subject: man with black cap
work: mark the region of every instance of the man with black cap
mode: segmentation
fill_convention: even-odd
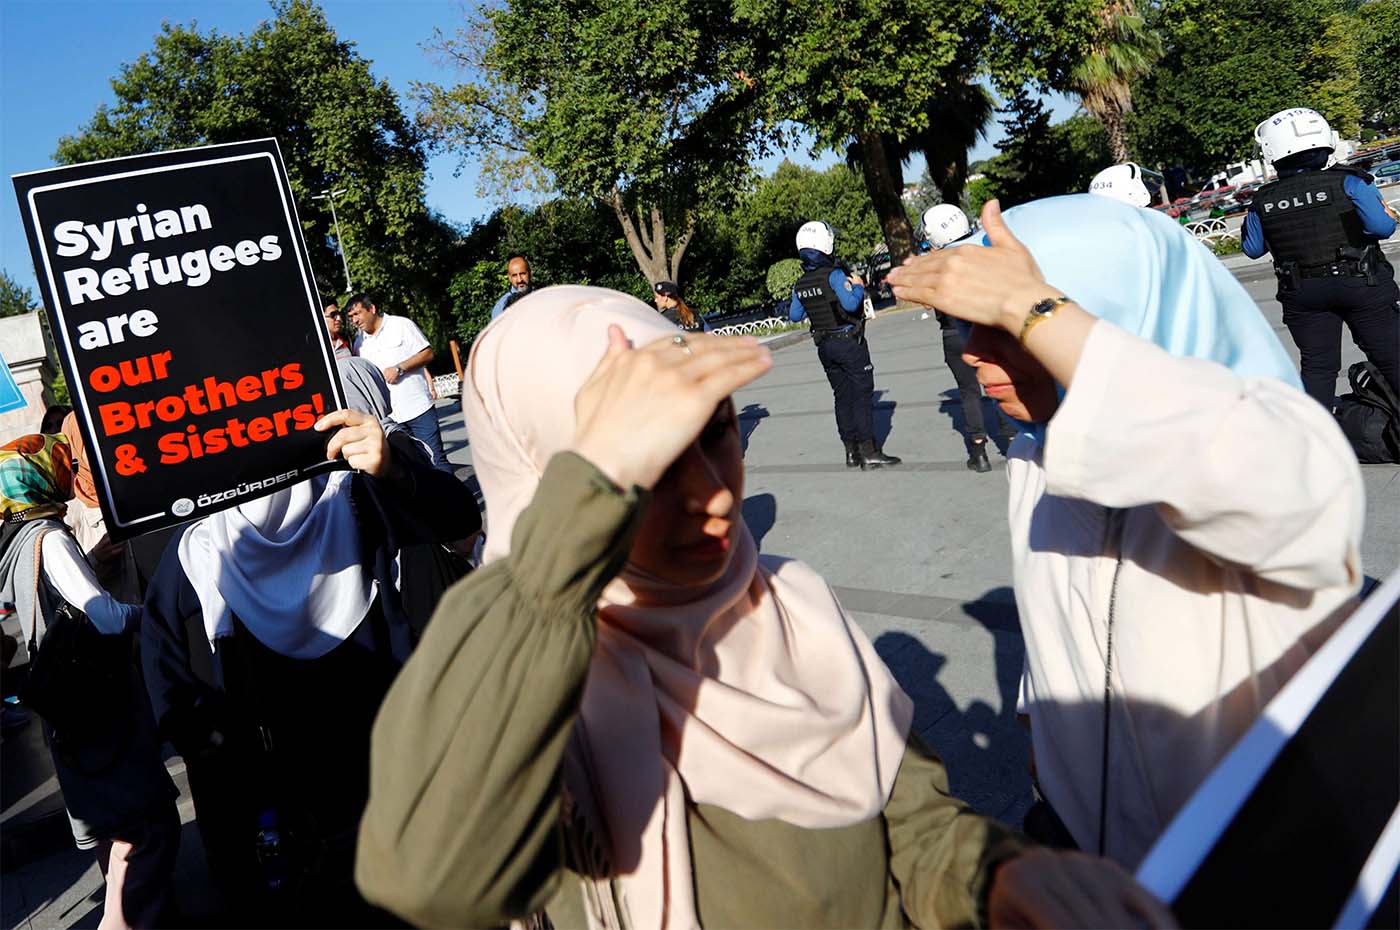
[[[846,466],[872,469],[901,464],[901,459],[884,453],[874,438],[873,413],[874,376],[872,363],[863,332],[864,286],[860,277],[838,268],[833,257],[835,230],[823,221],[806,222],[797,232],[796,243],[804,272],[794,287],[789,314],[793,323],[809,317],[817,354],[833,391],[838,432],[846,448]]]

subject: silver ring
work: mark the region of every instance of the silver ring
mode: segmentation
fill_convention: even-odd
[[[672,339],[672,344],[684,351],[689,356],[693,357],[693,352],[687,342],[686,338],[681,334],[675,334]]]

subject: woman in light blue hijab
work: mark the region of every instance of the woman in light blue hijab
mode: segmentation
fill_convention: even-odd
[[[1212,254],[1164,215],[1087,194],[1036,201],[1002,213],[994,200],[983,209],[981,242],[913,258],[888,277],[897,296],[938,308],[973,325],[963,356],[1002,411],[1028,425],[1008,450],[1009,506],[1015,589],[1027,651],[1020,710],[1030,716],[1038,788],[1078,845],[1134,867],[1198,784],[1352,605],[1362,577],[1359,550],[1363,513],[1360,472],[1349,445],[1326,411],[1303,394],[1288,356],[1255,304]]]

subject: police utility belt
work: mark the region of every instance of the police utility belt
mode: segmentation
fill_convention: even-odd
[[[857,327],[853,325],[849,328],[840,330],[827,330],[813,331],[812,337],[815,344],[819,345],[828,339],[858,339],[860,334]]]
[[[1334,277],[1365,278],[1367,284],[1373,286],[1379,283],[1379,272],[1389,264],[1378,246],[1372,245],[1362,248],[1340,247],[1337,261],[1321,265],[1303,266],[1295,262],[1280,262],[1275,265],[1275,273],[1281,282],[1296,290],[1301,280]]]

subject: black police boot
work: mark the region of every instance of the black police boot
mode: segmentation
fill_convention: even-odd
[[[980,473],[990,472],[992,468],[986,453],[986,439],[979,441],[973,441],[971,445],[967,465],[968,469]]]
[[[865,440],[860,443],[858,452],[861,457],[861,469],[876,469],[888,466],[894,466],[900,464],[902,460],[897,457],[887,455],[877,446],[873,440]]]
[[[847,468],[861,467],[862,462],[859,450],[856,443],[848,441],[844,443],[846,453],[845,464]]]

